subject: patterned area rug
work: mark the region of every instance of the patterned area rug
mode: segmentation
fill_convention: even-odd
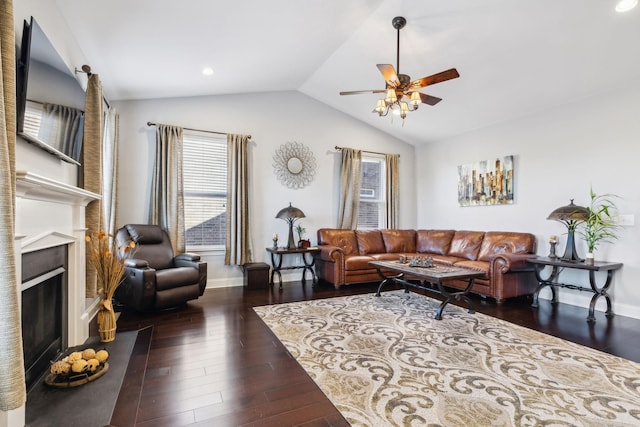
[[[417,294],[392,291],[377,297],[371,294],[257,307],[253,308],[344,416],[353,426],[590,426],[640,426],[640,364],[626,360],[478,313],[469,315],[463,308],[452,305],[446,307],[441,321],[433,320],[439,301]]]

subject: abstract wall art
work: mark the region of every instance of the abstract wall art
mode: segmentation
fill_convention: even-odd
[[[484,160],[473,163],[458,166],[458,201],[460,206],[477,206],[514,204],[514,155],[509,155],[501,158],[497,158],[489,160]]]

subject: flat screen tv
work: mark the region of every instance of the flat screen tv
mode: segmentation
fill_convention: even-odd
[[[30,22],[25,21],[21,46],[18,51],[17,66],[17,131],[19,136],[70,163],[79,165],[83,134],[85,92],[73,74],[66,65],[33,17]]]

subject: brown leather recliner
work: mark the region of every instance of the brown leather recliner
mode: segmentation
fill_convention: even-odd
[[[125,260],[126,271],[123,281],[115,292],[115,299],[119,302],[139,311],[147,311],[172,307],[183,304],[190,300],[196,299],[204,293],[207,279],[207,263],[200,261],[200,256],[196,254],[185,253],[174,256],[174,252],[167,233],[159,226],[153,225],[127,224],[116,232],[116,240],[118,247],[124,248],[132,241],[136,243],[136,248],[131,258],[127,257],[122,253],[120,254]]]

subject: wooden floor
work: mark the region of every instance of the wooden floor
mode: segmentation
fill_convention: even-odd
[[[276,288],[252,290],[239,287],[206,290],[203,297],[180,309],[149,315],[124,310],[118,321],[118,331],[138,329],[152,325],[153,329],[146,368],[138,357],[139,368],[130,364],[130,372],[140,371],[125,383],[111,423],[117,427],[134,426],[317,426],[343,426],[348,424],[341,415],[252,310],[254,306],[355,294],[375,292],[375,285],[351,285],[338,290],[326,284],[311,288],[311,284],[284,283],[282,291]],[[530,299],[510,300],[499,307],[491,300],[474,299],[476,310],[499,318],[626,358],[640,362],[640,320],[616,316],[608,320],[602,312],[596,312],[596,324],[586,323],[587,309],[561,304],[553,305],[542,299],[539,309],[530,308]]]

